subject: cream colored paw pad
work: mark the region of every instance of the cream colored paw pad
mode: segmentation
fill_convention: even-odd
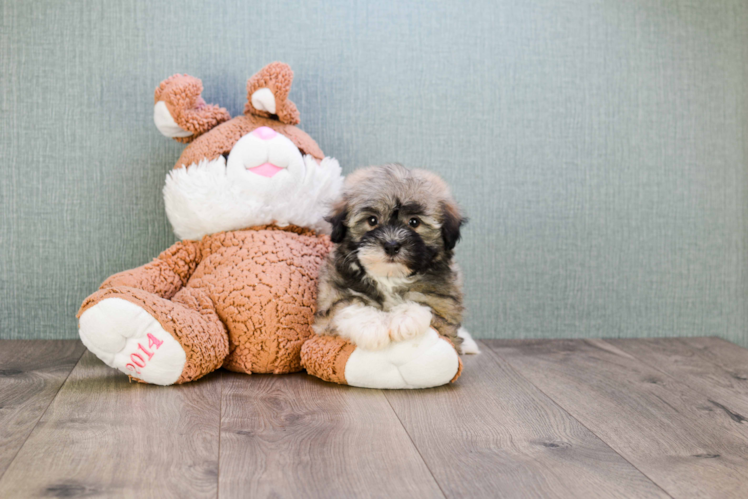
[[[386,389],[411,389],[435,387],[449,383],[456,374],[459,366],[458,354],[450,343],[440,337],[433,328],[429,328],[423,335],[404,341],[391,343],[384,349],[372,351],[356,348],[350,356],[346,364],[345,375],[346,382],[351,386]]]
[[[169,385],[175,383],[181,375],[186,361],[186,355],[180,344],[169,333],[165,331],[156,319],[141,307],[126,300],[117,298],[107,298],[87,310],[81,315],[79,323],[79,335],[85,346],[106,364],[123,372],[149,383],[160,385]]]

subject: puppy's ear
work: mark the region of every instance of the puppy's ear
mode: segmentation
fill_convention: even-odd
[[[332,225],[331,241],[336,244],[342,242],[347,232],[347,227],[345,224],[348,214],[347,205],[341,201],[334,205],[331,214],[324,219]]]
[[[468,222],[467,218],[466,218],[461,215],[459,207],[453,202],[442,202],[442,211],[443,219],[441,231],[446,250],[453,250],[461,236],[461,226]]]

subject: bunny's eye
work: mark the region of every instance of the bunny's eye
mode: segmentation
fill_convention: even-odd
[[[368,224],[372,227],[376,226],[378,224],[378,220],[377,217],[374,216],[370,216],[367,220]]]

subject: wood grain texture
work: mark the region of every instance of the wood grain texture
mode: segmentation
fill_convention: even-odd
[[[745,394],[744,384],[748,381],[748,349],[742,348],[726,340],[714,337],[696,337],[694,338],[684,338],[680,340],[688,345],[701,357],[723,368],[732,379],[737,382],[731,387],[741,391]]]
[[[463,357],[465,367],[462,376],[456,384],[425,391],[388,391],[386,395],[447,497],[489,497],[512,498],[541,497],[664,497],[668,495],[509,366],[485,347],[482,355]]]
[[[484,341],[484,355],[465,358],[465,372],[457,384],[425,391],[376,391],[327,384],[304,374],[252,377],[220,371],[196,383],[166,388],[129,383],[125,377],[100,362],[76,341],[0,341],[0,460],[6,469],[0,480],[0,497],[510,497],[746,497],[748,493],[748,422],[745,411],[748,351],[714,337],[633,341]]]
[[[748,432],[744,423],[737,421],[729,411],[684,384],[644,363],[613,345],[599,340],[564,340],[518,341],[493,340],[485,342],[524,376],[667,492],[675,497],[745,497],[748,493]]]
[[[326,383],[303,374],[281,376],[255,375],[250,377],[226,373],[224,377],[220,461],[220,498],[257,497],[261,498],[294,497],[442,497],[441,491],[381,391],[361,389]]]
[[[739,422],[748,422],[748,350],[723,340],[711,337],[694,339],[680,338],[638,339],[622,339],[605,341],[625,351],[655,368],[670,375],[709,398],[713,403],[721,406]]]
[[[52,341],[22,341],[0,340],[0,479],[44,412],[49,405],[85,350],[81,342],[72,340]]]
[[[106,366],[90,352],[86,352],[0,481],[0,497],[216,497],[217,491],[219,418],[220,414],[220,373],[212,374],[199,381],[181,386],[163,387],[132,383],[119,372]]]

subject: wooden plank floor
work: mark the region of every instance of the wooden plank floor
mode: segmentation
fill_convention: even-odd
[[[669,339],[482,341],[483,354],[464,358],[464,374],[456,384],[424,391],[383,391],[334,386],[302,374],[279,376],[246,376],[219,371],[195,383],[167,388],[129,383],[126,377],[104,365],[75,341],[0,341],[0,497],[82,498],[87,497],[431,497],[748,497],[748,351],[717,338]]]
[[[37,423],[82,355],[85,349],[80,342],[59,341],[30,342],[29,341],[0,341],[0,477],[5,472]]]

